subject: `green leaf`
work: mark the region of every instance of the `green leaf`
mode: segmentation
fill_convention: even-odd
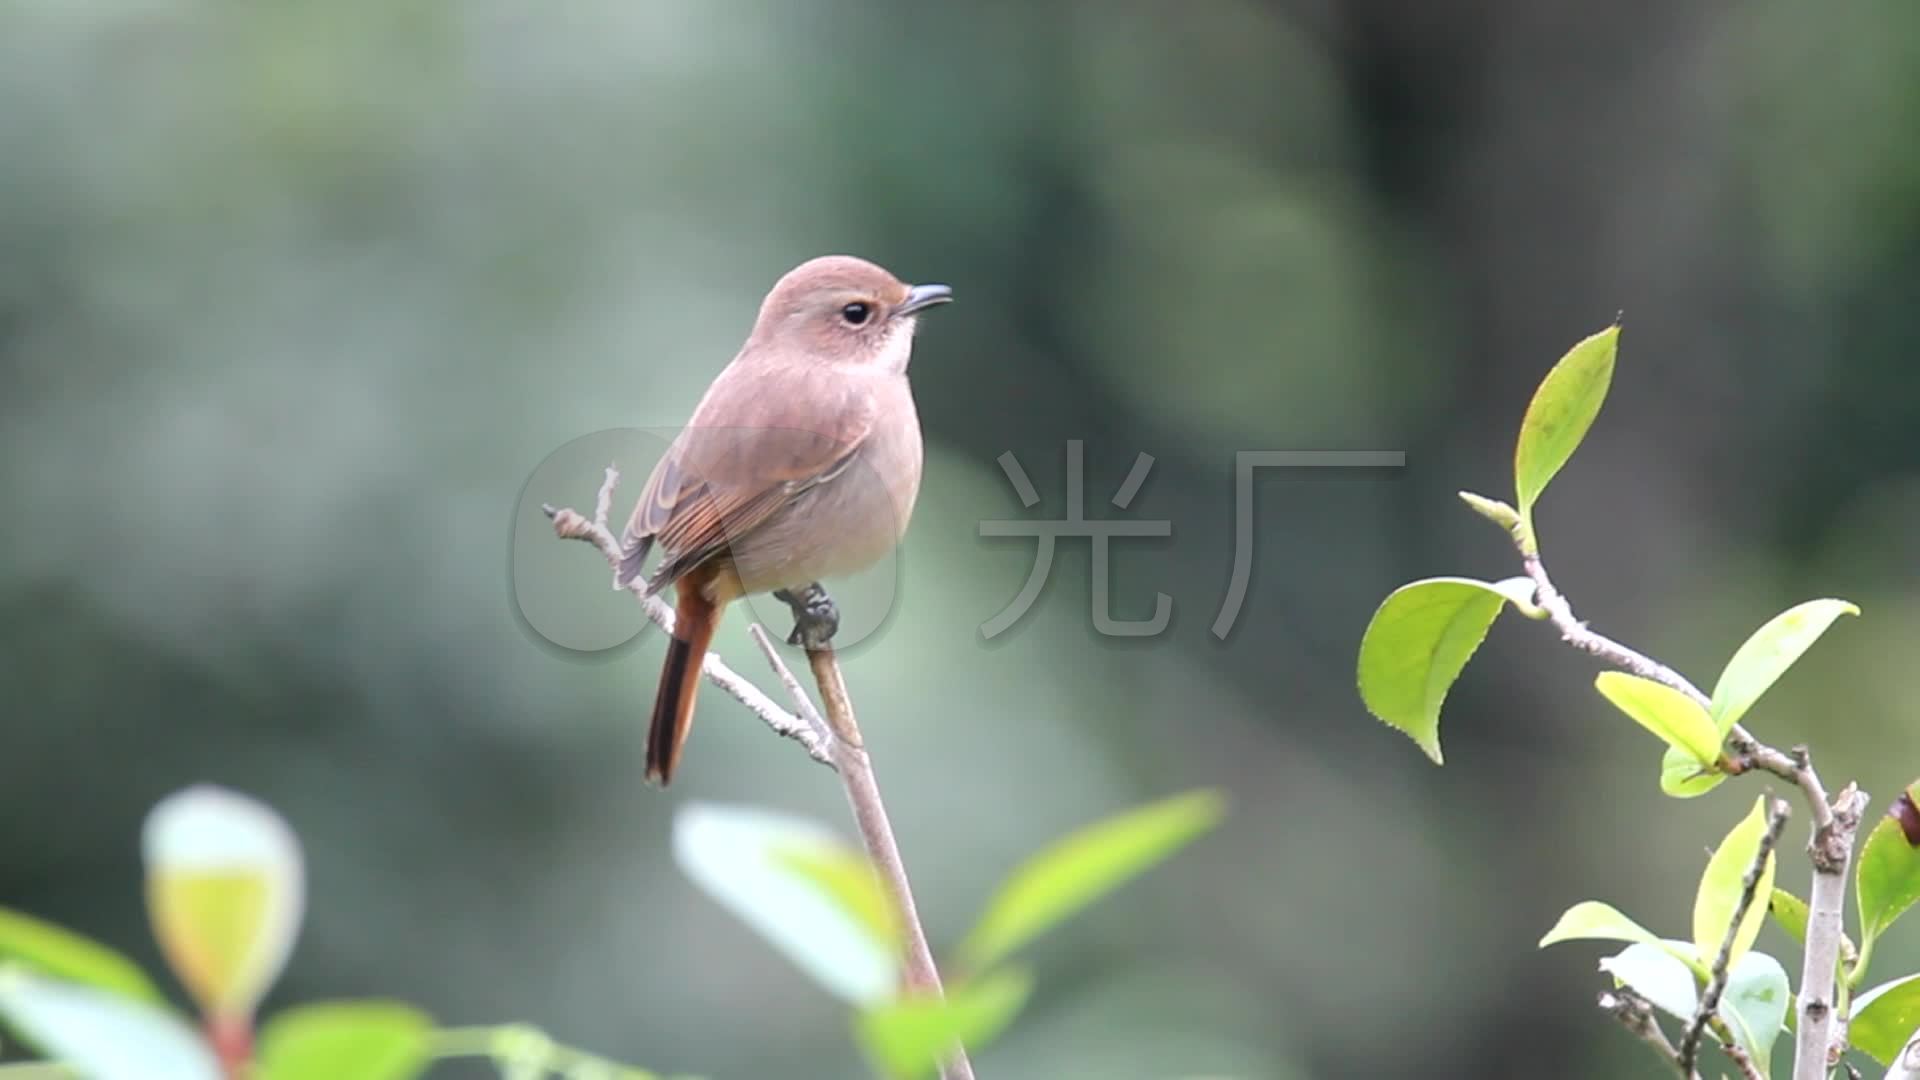
[[[317,1003],[277,1014],[261,1033],[257,1071],[258,1080],[410,1080],[424,1072],[430,1058],[433,1023],[423,1012],[403,1004],[377,1001]]]
[[[878,1066],[894,1080],[913,1080],[934,1074],[941,1060],[957,1043],[976,1053],[1000,1034],[1016,1016],[1031,992],[1032,978],[1022,970],[1003,970],[978,980],[960,983],[949,988],[945,1000],[923,996],[905,997],[862,1010],[855,1018],[855,1037]]]
[[[1616,324],[1576,344],[1554,367],[1539,386],[1525,414],[1515,452],[1515,471],[1518,508],[1528,534],[1532,534],[1531,511],[1539,496],[1578,447],[1596,417],[1608,391],[1615,364],[1619,329]]]
[[[1693,939],[1700,956],[1710,964],[1717,957],[1743,893],[1742,882],[1759,849],[1767,828],[1765,796],[1757,797],[1751,812],[1729,832],[1713,853],[1699,882],[1693,913]],[[1743,917],[1730,954],[1730,966],[1750,948],[1766,916],[1766,901],[1771,895],[1777,860],[1775,853],[1769,852],[1754,894],[1756,898]]]
[[[44,977],[17,966],[0,967],[0,1017],[25,1041],[44,1056],[61,1061],[90,1080],[220,1080],[222,1072],[202,1038],[181,1016],[160,1005],[91,986]]]
[[[154,934],[176,977],[205,1014],[233,1020],[249,1017],[283,970],[299,932],[305,906],[304,857],[293,829],[273,808],[247,795],[202,783],[167,796],[151,808],[141,832],[148,913]]]
[[[1877,937],[1920,899],[1920,821],[1920,810],[1915,809],[1914,794],[1920,783],[1916,783],[1900,796],[1889,810],[1872,828],[1861,851],[1855,881],[1863,948],[1869,948]]]
[[[674,820],[672,849],[684,873],[830,993],[858,1005],[890,999],[899,983],[902,953],[895,943],[875,934],[870,919],[848,906],[810,871],[797,869],[795,852],[812,850],[824,861],[841,857],[834,852],[849,852],[833,832],[809,820],[755,809],[695,803],[681,807]]]
[[[165,999],[135,962],[103,944],[40,919],[0,907],[0,958],[55,978],[92,987],[122,996],[158,1003]]]
[[[982,971],[1060,922],[1166,858],[1220,822],[1226,809],[1218,792],[1203,790],[1158,801],[1077,830],[1031,857],[1009,876],[959,949],[964,966]]]
[[[1662,758],[1661,787],[1664,793],[1675,798],[1692,798],[1709,792],[1727,779],[1726,774],[1703,767],[1690,752],[1670,746],[1664,753]]]
[[[1777,925],[1798,943],[1804,946],[1809,910],[1805,901],[1782,889],[1775,888],[1772,893],[1769,909]]]
[[[1706,710],[1691,698],[1671,688],[1651,680],[1619,672],[1608,671],[1596,676],[1596,689],[1624,713],[1672,747],[1687,753],[1698,766],[1708,767],[1720,757],[1721,738]]]
[[[1803,603],[1773,618],[1756,632],[1740,647],[1723,671],[1711,696],[1711,713],[1722,736],[1739,723],[1751,707],[1841,615],[1860,613],[1855,604],[1839,599],[1820,599]]]
[[[1620,984],[1629,987],[1656,1007],[1678,1018],[1690,1019],[1698,1003],[1698,980],[1692,967],[1675,955],[1676,950],[1693,948],[1687,942],[1638,942],[1612,957],[1602,959],[1598,965]]]
[[[868,857],[847,847],[814,843],[805,846],[772,849],[771,854],[777,864],[812,882],[866,929],[877,940],[896,950],[904,946],[903,921],[894,902],[882,885],[876,868]]]
[[[1851,1044],[1884,1066],[1888,1066],[1920,1027],[1920,973],[1892,980],[1867,990],[1855,998],[1847,1034]]]
[[[1762,1075],[1770,1075],[1772,1052],[1788,1014],[1791,995],[1787,973],[1776,959],[1764,953],[1749,951],[1731,968],[1718,1012],[1727,1020],[1736,1040],[1759,1064]]]
[[[1389,595],[1375,613],[1362,639],[1358,667],[1358,685],[1364,704],[1374,716],[1409,736],[1437,765],[1443,761],[1438,738],[1439,715],[1447,693],[1483,640],[1504,603],[1517,598],[1530,605],[1533,586],[1522,577],[1495,584],[1464,578],[1430,578],[1404,585]],[[1521,583],[1525,583],[1526,595],[1520,596]]]
[[[1579,903],[1568,909],[1539,942],[1539,948],[1570,940],[1615,940],[1656,945],[1660,939],[1609,904],[1592,900]]]

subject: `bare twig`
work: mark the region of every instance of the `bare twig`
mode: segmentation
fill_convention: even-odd
[[[1710,1021],[1714,1019],[1727,985],[1733,950],[1746,915],[1758,899],[1757,891],[1790,812],[1788,804],[1775,797],[1769,803],[1765,828],[1755,854],[1742,879],[1742,889],[1717,954],[1711,966],[1709,981],[1679,1044],[1678,1059],[1681,1066],[1690,1071],[1694,1068],[1704,1033]],[[1727,1046],[1731,1052],[1739,1048],[1729,1039]]]
[[[1696,1080],[1697,1073],[1680,1065],[1678,1052],[1659,1026],[1649,1002],[1632,990],[1622,988],[1601,993],[1598,998],[1598,1006],[1618,1021],[1628,1032],[1648,1045],[1686,1080]]]
[[[757,622],[749,625],[749,633],[794,703],[796,712],[815,732],[823,742],[830,742],[835,736],[803,687],[779,653],[777,647],[763,625]]]
[[[833,649],[827,643],[808,647],[808,656],[834,738],[830,741],[838,770],[864,844],[899,912],[906,939],[906,982],[909,990],[938,997],[943,993],[940,975],[920,921],[905,868]],[[972,1080],[974,1074],[963,1047],[957,1047],[940,1072],[943,1080]]]
[[[1722,1036],[1722,1050],[1740,1071],[1744,1080],[1767,1080],[1767,1078],[1747,1051],[1734,1042],[1723,1023],[1716,1021],[1717,1028]]]
[[[725,663],[716,652],[708,652],[701,667],[708,680],[741,703],[775,733],[798,742],[814,761],[833,767],[833,755],[821,728],[782,708],[756,686]],[[597,498],[595,519],[590,520],[573,510],[544,505],[542,509],[553,522],[557,537],[582,540],[596,547],[616,567],[621,557],[620,545],[606,522],[620,473],[610,464]],[[670,634],[675,622],[674,611],[656,597],[646,595],[643,584],[637,580],[626,588],[638,599],[646,618]]]
[[[1795,746],[1789,753],[1763,743],[1738,723],[1728,732],[1719,768],[1730,775],[1759,769],[1794,784],[1802,793],[1810,811],[1812,828],[1808,849],[1814,870],[1809,899],[1809,913],[1796,1034],[1794,1080],[1825,1080],[1843,1046],[1836,1036],[1835,979],[1843,935],[1842,917],[1846,879],[1858,826],[1868,798],[1850,784],[1831,802],[1804,746]],[[1710,698],[1672,668],[1592,630],[1576,618],[1568,600],[1554,585],[1537,553],[1516,535],[1526,574],[1536,585],[1535,605],[1544,610],[1565,641],[1617,667],[1669,687],[1710,709]]]

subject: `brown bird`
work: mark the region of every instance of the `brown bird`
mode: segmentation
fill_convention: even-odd
[[[918,313],[953,297],[945,284],[907,285],[870,261],[831,255],[805,262],[780,279],[762,303],[752,333],[730,365],[716,378],[654,471],[626,527],[618,579],[622,587],[639,578],[651,547],[660,546],[663,558],[644,584],[649,596],[673,584],[677,613],[650,722],[646,759],[648,780],[669,784],[690,727],[703,659],[726,604],[747,594],[794,589],[869,567],[890,552],[905,532],[922,474],[922,436],[906,373]]]

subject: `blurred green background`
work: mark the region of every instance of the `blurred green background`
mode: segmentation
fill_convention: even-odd
[[[838,784],[711,689],[671,792],[639,782],[659,636],[604,650],[558,648],[537,632],[574,617],[588,639],[635,617],[589,548],[546,540],[539,501],[590,507],[610,438],[629,448],[623,516],[657,450],[617,431],[677,424],[739,342],[771,281],[812,254],[856,252],[961,298],[924,320],[912,373],[930,446],[928,477],[884,622],[846,660],[931,934],[950,944],[1018,858],[1065,829],[1177,789],[1221,785],[1234,809],[1225,829],[1042,943],[1035,1003],[978,1065],[982,1077],[1649,1075],[1652,1058],[1592,1009],[1598,947],[1533,948],[1565,905],[1605,897],[1657,930],[1683,934],[1703,854],[1751,805],[1758,779],[1682,804],[1658,796],[1659,748],[1589,689],[1594,666],[1536,625],[1504,620],[1447,704],[1444,770],[1363,712],[1351,675],[1361,629],[1390,588],[1420,575],[1514,573],[1511,549],[1452,492],[1506,492],[1513,433],[1535,382],[1568,345],[1626,312],[1620,369],[1601,421],[1539,512],[1547,559],[1583,617],[1707,682],[1750,630],[1793,601],[1833,594],[1861,603],[1749,719],[1773,743],[1812,742],[1830,786],[1856,777],[1880,807],[1920,770],[1909,666],[1920,647],[1920,141],[1920,8],[1911,3],[1241,0],[944,4],[906,0],[463,0],[0,0],[0,711],[0,899],[157,960],[140,909],[137,826],[153,799],[195,779],[225,782],[276,804],[307,842],[312,916],[276,1000],[396,994],[455,1024],[523,1019],[611,1056],[717,1078],[859,1076],[840,1008],[685,880],[667,852],[673,807],[691,799],[749,802],[845,821]],[[1172,595],[1172,629],[1142,641],[1092,631],[1086,541],[1066,541],[1035,611],[990,643],[978,631],[1021,587],[1034,545],[979,537],[981,519],[1061,518],[1066,440],[1086,440],[1088,514],[1173,522],[1170,539],[1115,542],[1115,615],[1141,619]],[[1405,449],[1405,470],[1262,477],[1251,594],[1226,642],[1209,634],[1233,561],[1233,453],[1261,449]],[[1011,450],[1044,496],[1024,510],[994,459]],[[1141,451],[1156,465],[1128,511],[1107,502]],[[1886,974],[1920,964],[1920,936],[1896,933],[1879,954]],[[737,614],[718,647],[757,675]],[[1781,880],[1805,889],[1799,839]]]

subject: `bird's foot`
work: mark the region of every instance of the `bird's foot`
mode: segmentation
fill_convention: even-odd
[[[788,605],[794,615],[795,625],[787,640],[790,645],[800,646],[809,650],[820,650],[828,648],[839,626],[839,614],[835,603],[823,587],[816,582],[796,589],[777,590],[771,595]]]

